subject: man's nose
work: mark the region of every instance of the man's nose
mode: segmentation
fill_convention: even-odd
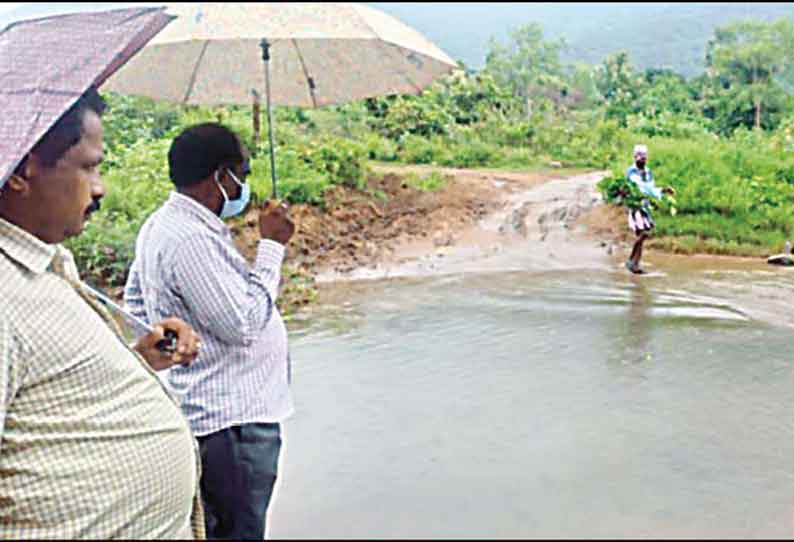
[[[98,173],[93,179],[91,185],[91,194],[92,198],[96,199],[105,197],[106,191],[106,187],[101,177]]]

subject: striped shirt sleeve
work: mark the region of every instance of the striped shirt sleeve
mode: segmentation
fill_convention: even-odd
[[[285,246],[270,240],[260,240],[256,259],[251,269],[231,242],[209,235],[195,235],[179,246],[173,257],[173,280],[176,291],[195,318],[205,326],[210,328],[218,339],[229,344],[249,346],[267,325],[272,315],[281,277],[280,270],[285,251]]]
[[[125,285],[123,296],[126,310],[136,317],[147,323],[151,324],[148,319],[140,281],[140,276],[138,268],[138,261],[136,258],[131,266],[127,281]]]

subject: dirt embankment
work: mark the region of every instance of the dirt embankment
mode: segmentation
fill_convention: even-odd
[[[536,256],[533,262],[522,261],[521,266],[581,265],[584,257],[599,262],[612,251],[612,237],[619,238],[618,216],[593,214],[601,200],[595,186],[602,176],[599,172],[572,174],[552,170],[536,173],[473,170],[415,166],[381,166],[374,169],[368,193],[338,186],[328,194],[325,210],[307,205],[295,205],[290,209],[297,226],[296,233],[289,245],[288,265],[296,267],[300,275],[324,281],[408,275],[470,269],[474,266],[504,266],[504,259],[519,261],[529,254]],[[251,211],[234,229],[238,246],[249,259],[253,257],[257,241],[256,211]],[[446,183],[442,189],[432,192],[420,191],[410,185],[406,178],[429,175],[432,171],[445,177]],[[523,255],[518,260],[510,253],[517,250]]]
[[[368,192],[336,186],[326,194],[326,204],[324,209],[309,205],[292,205],[290,214],[296,224],[296,234],[288,245],[290,263],[311,273],[329,269],[342,273],[394,257],[400,243],[406,239],[443,237],[446,232],[477,219],[494,209],[495,202],[485,183],[468,182],[459,176],[448,175],[445,188],[437,192],[424,192],[409,186],[400,172],[378,171],[371,177]],[[257,211],[249,211],[245,223],[235,228],[238,245],[249,259],[253,256],[258,238],[256,226]]]

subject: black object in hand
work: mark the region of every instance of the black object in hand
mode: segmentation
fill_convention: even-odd
[[[176,352],[177,346],[177,340],[178,336],[176,332],[167,328],[164,332],[165,338],[157,343],[156,346],[160,351],[172,353]]]

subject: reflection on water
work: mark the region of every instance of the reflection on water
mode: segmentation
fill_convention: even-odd
[[[625,319],[626,330],[625,334],[621,334],[625,344],[615,349],[615,355],[620,356],[623,363],[638,363],[651,360],[652,355],[649,351],[652,321],[651,314],[653,304],[651,295],[645,282],[637,281],[629,290],[629,300],[627,313]]]
[[[794,527],[794,405],[790,399],[793,380],[786,315],[775,304],[794,290],[794,283],[779,274],[752,276],[753,287],[730,273],[719,276],[701,270],[689,274],[639,278],[622,273],[503,273],[353,284],[326,295],[330,304],[318,310],[293,333],[294,385],[298,413],[286,424],[282,475],[272,508],[270,536],[281,538],[724,537],[789,537]]]

